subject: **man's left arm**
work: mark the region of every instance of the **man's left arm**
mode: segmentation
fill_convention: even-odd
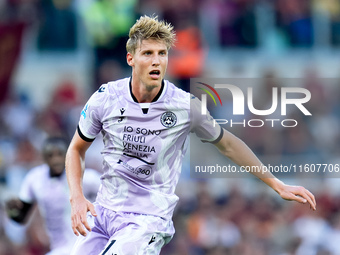
[[[235,163],[240,166],[245,167],[256,167],[261,171],[255,171],[251,173],[257,177],[269,186],[279,194],[283,199],[292,201],[296,201],[302,203],[309,203],[311,209],[316,210],[316,203],[314,195],[309,191],[305,188],[301,186],[295,186],[287,185],[280,180],[275,177],[270,171],[264,171],[265,167],[257,157],[247,145],[240,139],[226,130],[223,130],[223,135],[220,141],[217,143],[215,145],[221,153],[230,159]]]

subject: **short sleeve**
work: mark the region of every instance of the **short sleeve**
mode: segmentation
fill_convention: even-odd
[[[102,124],[103,106],[105,103],[107,95],[106,90],[107,89],[106,84],[100,87],[90,98],[82,110],[78,126],[78,132],[81,138],[86,141],[93,141],[98,134],[102,129]]]
[[[22,183],[19,195],[19,199],[27,203],[33,203],[36,201],[36,197],[34,193],[33,186],[34,188],[34,182],[35,182],[37,178],[35,178],[34,174],[35,172],[31,170],[26,176],[24,179],[23,183]]]
[[[207,109],[206,114],[202,114],[201,111],[202,104],[200,100],[196,97],[191,95],[190,104],[191,127],[191,132],[193,132],[204,142],[217,143],[222,138],[223,134],[223,130],[218,123],[215,122],[213,117],[211,115]]]

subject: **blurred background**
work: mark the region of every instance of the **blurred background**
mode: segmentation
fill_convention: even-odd
[[[231,130],[248,144],[261,159],[278,158],[286,162],[302,162],[311,157],[318,163],[339,164],[340,137],[340,0],[119,0],[1,0],[0,8],[0,255],[45,255],[49,243],[37,213],[25,227],[20,227],[9,221],[4,212],[4,200],[18,194],[22,180],[29,170],[42,162],[40,150],[43,141],[48,135],[63,134],[72,137],[78,122],[81,109],[91,94],[103,83],[131,75],[131,71],[126,62],[125,45],[130,27],[140,15],[155,15],[172,23],[177,31],[177,43],[170,53],[167,79],[188,91],[190,77],[211,77],[254,78],[263,79],[262,83],[256,85],[259,105],[264,107],[270,103],[260,99],[262,95],[271,94],[271,87],[281,87],[280,78],[299,78],[300,86],[311,90],[312,99],[307,107],[314,116],[305,118],[293,112],[289,113],[300,122],[296,128],[237,128]],[[181,198],[174,215],[176,234],[172,241],[163,249],[162,254],[175,255],[340,255],[340,179],[319,175],[312,178],[293,176],[284,179],[288,184],[303,185],[316,194],[318,204],[316,213],[309,210],[308,206],[284,201],[274,192],[254,178],[227,178],[202,180],[190,178],[188,158],[186,158],[177,192]],[[87,166],[101,171],[100,151],[102,146],[100,139],[96,140],[87,155]]]

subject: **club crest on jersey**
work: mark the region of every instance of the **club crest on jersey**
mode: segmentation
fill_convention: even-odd
[[[161,116],[160,120],[162,125],[167,128],[171,128],[172,127],[176,124],[177,120],[177,118],[175,114],[173,112],[169,111],[168,112],[164,112]]]

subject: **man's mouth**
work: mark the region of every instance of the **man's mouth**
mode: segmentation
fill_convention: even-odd
[[[151,78],[156,79],[158,79],[160,76],[160,71],[158,70],[153,70],[150,72],[149,73],[151,77]]]

